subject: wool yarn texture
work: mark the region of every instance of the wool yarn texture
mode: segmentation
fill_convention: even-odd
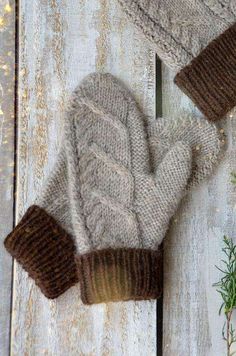
[[[90,304],[114,301],[139,300],[158,298],[162,292],[162,255],[160,247],[169,225],[170,219],[174,214],[191,181],[197,181],[210,175],[215,164],[220,155],[220,139],[215,126],[202,119],[203,129],[200,134],[207,136],[199,141],[203,144],[197,156],[193,147],[198,141],[197,134],[191,139],[191,133],[197,132],[198,119],[180,119],[180,126],[185,128],[185,133],[180,133],[177,127],[167,124],[160,120],[160,124],[149,123],[140,111],[130,93],[113,75],[96,73],[88,76],[74,92],[69,109],[65,117],[64,133],[61,149],[55,166],[35,204],[29,208],[18,225],[8,236],[5,241],[6,248],[25,269],[48,298],[55,298],[80,281],[82,302]],[[212,149],[213,156],[206,155]]]
[[[216,0],[118,0],[128,17],[142,32],[153,45],[160,58],[171,68],[178,72],[175,78],[175,82],[185,94],[187,94],[207,118],[211,120],[218,120],[225,116],[236,104],[236,4],[235,0],[220,1]]]
[[[224,129],[223,131],[219,129],[212,123],[203,118],[195,118],[186,113],[177,120],[163,118],[153,119],[149,119],[148,130],[148,135],[150,155],[151,161],[153,166],[157,166],[162,160],[166,153],[174,143],[179,141],[184,142],[192,149],[192,166],[191,175],[186,188],[186,194],[193,188],[198,185],[208,177],[213,174],[219,160],[223,158],[225,151],[225,142]]]

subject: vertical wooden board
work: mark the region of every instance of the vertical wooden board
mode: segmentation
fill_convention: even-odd
[[[145,112],[150,115],[154,115],[155,87],[154,79],[155,75],[154,54],[145,46],[143,40],[132,26],[128,24],[115,1],[101,0],[38,0],[32,1],[21,0],[20,5],[20,56],[19,101],[19,142],[18,147],[17,214],[18,220],[31,203],[55,161],[58,150],[64,111],[69,94],[85,75],[97,70],[110,72],[118,76],[131,89],[141,106],[145,106]],[[11,355],[76,355],[156,355],[156,302],[131,302],[87,307],[81,304],[79,286],[74,287],[56,301],[49,301],[42,295],[18,264],[15,264],[14,275],[14,290]]]
[[[14,175],[14,99],[15,45],[15,6],[14,1],[1,0],[0,5],[0,41],[1,45],[0,50],[0,200],[1,204],[0,213],[0,239],[1,243],[0,254],[0,341],[0,352],[2,356],[8,355],[9,351],[11,293],[12,275],[12,261],[3,246],[4,239],[11,230],[13,225]]]
[[[185,355],[198,356],[221,356],[227,353],[221,334],[224,322],[223,317],[219,317],[218,313],[221,301],[212,285],[219,280],[220,274],[215,267],[223,256],[221,252],[223,235],[234,237],[236,224],[235,216],[236,192],[230,181],[230,172],[236,168],[235,142],[236,138],[234,132],[236,132],[235,114],[231,113],[227,119],[220,122],[218,126],[224,128],[227,137],[228,147],[224,158],[211,179],[196,189],[186,198],[173,222],[171,230],[165,242],[165,263],[164,304],[164,355],[179,356]],[[192,113],[197,116],[201,115],[185,95],[181,93],[173,83],[174,73],[164,67],[163,74],[163,113],[166,118],[174,120],[184,112]]]

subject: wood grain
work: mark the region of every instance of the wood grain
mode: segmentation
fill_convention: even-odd
[[[9,352],[11,295],[12,273],[12,260],[2,245],[5,237],[12,230],[13,222],[14,176],[14,94],[15,50],[15,26],[14,1],[1,1],[0,8],[0,41],[1,45],[0,50],[0,202],[1,206],[0,211],[0,239],[1,243],[0,254],[0,343],[1,356],[6,356]]]
[[[31,204],[55,161],[59,145],[64,110],[69,94],[85,75],[94,71],[108,71],[116,75],[130,87],[136,98],[147,114],[154,115],[155,99],[155,54],[146,47],[143,40],[130,24],[125,20],[116,3],[108,0],[37,0],[33,1],[21,0],[20,5],[20,52],[18,152],[17,197],[17,216],[19,220],[27,207]],[[121,303],[89,307],[83,306],[80,300],[79,286],[74,287],[56,301],[47,301],[19,265],[15,264],[14,273],[14,286],[11,355],[38,355],[77,355],[130,355],[156,355],[156,302]]]
[[[236,132],[236,111],[218,125],[223,127],[227,136],[228,146],[225,157],[212,178],[207,182],[196,189],[186,198],[173,222],[172,227],[165,244],[165,269],[164,302],[164,356],[179,356],[185,355],[198,356],[219,356],[226,355],[226,350],[221,333],[224,322],[223,317],[219,317],[218,312],[221,302],[219,297],[212,285],[219,280],[220,275],[215,267],[223,256],[221,252],[223,236],[225,234],[231,237],[235,236],[236,221],[235,217],[236,191],[230,181],[230,172],[236,168],[235,142],[236,138],[234,132]],[[163,112],[164,116],[174,120],[185,111],[199,116],[200,114],[186,96],[179,91],[173,83],[174,73],[163,67]]]

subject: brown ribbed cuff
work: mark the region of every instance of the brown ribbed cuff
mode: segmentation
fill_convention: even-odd
[[[7,250],[23,267],[28,273],[30,277],[34,279],[44,295],[48,298],[56,298],[73,285],[78,282],[77,269],[75,259],[75,246],[72,238],[65,230],[60,227],[56,221],[41,208],[36,206],[31,206],[15,229],[7,236],[4,243]]]
[[[161,251],[156,251],[141,249],[106,249],[96,251],[77,257],[77,262],[79,279],[81,286],[81,296],[83,303],[88,304],[134,300],[141,300],[156,299],[161,296],[162,290],[162,255]]]
[[[174,81],[183,92],[188,95],[207,118],[214,121],[223,118],[236,104],[236,23],[227,30],[212,42],[188,65],[181,70],[176,76]]]

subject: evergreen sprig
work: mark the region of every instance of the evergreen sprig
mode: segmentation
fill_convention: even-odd
[[[236,309],[236,245],[234,245],[233,240],[225,236],[223,240],[224,246],[222,249],[225,255],[225,259],[221,260],[223,267],[221,268],[217,266],[216,267],[222,274],[221,280],[213,285],[217,287],[217,291],[221,296],[223,301],[219,311],[219,315],[223,311],[226,317],[226,321],[223,327],[222,334],[223,338],[227,343],[227,356],[231,356],[236,354],[235,352],[231,353],[231,347],[236,341],[235,329],[234,329],[231,321],[232,317],[233,310]],[[235,177],[236,180],[236,174]]]
[[[232,172],[231,175],[231,183],[235,184],[236,186],[236,173],[234,172]]]

